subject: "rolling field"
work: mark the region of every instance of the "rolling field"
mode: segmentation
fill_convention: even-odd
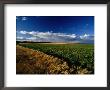
[[[17,74],[51,74],[94,74],[94,45],[90,44],[81,44],[63,43],[29,43],[20,43],[18,44],[17,45],[17,62],[16,60],[17,68]]]

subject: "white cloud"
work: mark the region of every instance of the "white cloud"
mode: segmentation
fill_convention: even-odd
[[[26,38],[26,40],[32,40],[41,41],[45,41],[52,42],[50,41],[56,42],[60,42],[69,41],[76,38],[76,34],[72,34],[60,33],[54,33],[51,31],[45,32],[33,31],[27,32],[29,31],[17,31],[18,34],[16,35],[20,35]],[[26,37],[27,36],[29,37]]]
[[[46,32],[32,31],[28,32],[30,31],[17,31],[17,33],[20,33],[16,35],[23,36],[24,38],[23,39],[27,40],[44,42],[81,42],[81,40],[94,40],[94,36],[92,35],[86,34],[79,36],[75,34],[60,33],[54,33],[51,31]]]
[[[17,37],[17,39],[23,39],[23,37]]]
[[[29,37],[31,38],[26,38],[26,40],[32,40],[32,41],[37,39],[35,38],[37,37]]]
[[[22,17],[23,22],[24,21],[27,20],[27,17]]]
[[[72,38],[76,38],[76,35],[74,34],[70,34],[68,35],[64,35],[64,36]]]
[[[19,33],[23,34],[27,34],[27,31],[20,31]]]
[[[89,34],[85,34],[79,37],[82,39],[87,39],[89,36]]]
[[[94,36],[93,35],[85,34],[83,35],[82,36],[81,34],[80,39],[87,40],[94,40]]]
[[[35,35],[38,33],[34,31],[30,31],[32,32],[27,32],[28,34]]]

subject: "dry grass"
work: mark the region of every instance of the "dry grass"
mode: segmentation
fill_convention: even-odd
[[[21,46],[17,46],[16,51],[17,49],[17,53],[16,66],[16,73],[19,74],[35,74],[33,73],[42,74],[59,74],[57,73],[66,74],[64,73],[68,74],[70,72],[67,72],[69,68],[67,63],[62,60],[59,59],[59,58],[47,55],[42,52],[38,51],[34,51],[34,50],[22,47]]]

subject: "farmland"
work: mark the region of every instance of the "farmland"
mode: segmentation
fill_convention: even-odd
[[[94,45],[92,44],[85,44],[63,43],[57,44],[59,43],[21,43],[17,44],[17,62],[16,60],[17,68],[17,74],[27,74],[27,73],[31,74],[35,73],[33,74],[94,74]]]

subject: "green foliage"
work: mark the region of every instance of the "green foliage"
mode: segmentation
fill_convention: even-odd
[[[29,43],[25,44],[18,44],[24,47],[31,48],[31,49],[41,51],[49,55],[51,55],[57,57],[66,61],[70,66],[75,68],[79,67],[83,68],[87,68],[88,71],[91,71],[91,73],[94,73],[94,45],[86,44],[60,44],[62,45],[58,44],[60,45],[54,44],[44,44]]]

